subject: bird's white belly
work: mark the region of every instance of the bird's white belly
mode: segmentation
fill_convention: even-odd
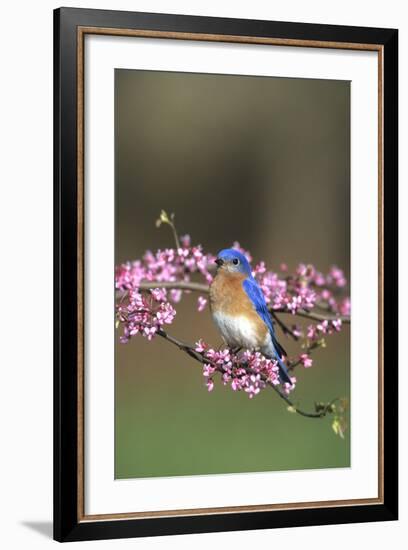
[[[214,312],[213,315],[214,320],[225,342],[231,347],[242,347],[248,349],[258,349],[260,344],[256,328],[246,316],[231,316],[223,314],[219,312]]]

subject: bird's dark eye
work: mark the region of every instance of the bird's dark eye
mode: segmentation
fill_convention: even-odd
[[[234,257],[233,262],[234,265],[238,265],[239,263],[239,259],[235,258]]]

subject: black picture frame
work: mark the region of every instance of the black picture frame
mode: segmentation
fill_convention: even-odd
[[[68,8],[61,8],[54,11],[54,325],[54,538],[59,541],[67,541],[272,528],[283,527],[394,520],[398,518],[398,378],[397,370],[398,298],[398,234],[398,187],[398,30],[390,29],[202,17]],[[382,243],[383,249],[383,316],[382,321],[383,357],[387,359],[383,375],[382,425],[383,429],[382,479],[383,491],[381,502],[346,506],[316,506],[268,511],[219,513],[201,515],[97,520],[81,520],[79,492],[83,479],[79,477],[78,429],[81,420],[78,416],[78,391],[82,382],[77,369],[82,330],[76,312],[82,291],[78,286],[78,267],[81,263],[80,251],[78,203],[81,199],[78,185],[78,135],[78,31],[79,27],[94,27],[116,29],[133,29],[163,32],[278,39],[330,43],[378,45],[383,55],[382,102],[383,131],[380,146],[382,153],[383,209]]]

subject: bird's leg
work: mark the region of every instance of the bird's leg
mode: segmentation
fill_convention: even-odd
[[[230,348],[230,349],[233,354],[237,354],[242,348],[242,346],[236,346],[238,347]]]

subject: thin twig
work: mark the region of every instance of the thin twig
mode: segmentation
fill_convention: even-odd
[[[292,315],[318,321],[323,321],[325,320],[330,321],[341,320],[342,323],[349,324],[350,322],[350,317],[342,316],[332,316],[322,315],[314,312],[310,312],[305,310],[297,310],[294,314],[289,311],[281,309],[275,309],[274,312],[277,313],[284,313],[290,315]]]
[[[312,351],[320,347],[322,345],[317,342],[314,342],[304,350],[304,353],[310,354]],[[302,363],[302,359],[298,359],[292,363],[289,363],[288,368],[287,366],[289,373]]]
[[[273,318],[280,327],[285,335],[288,334],[296,341],[298,341],[299,337],[277,316],[274,310],[271,310],[271,314]]]
[[[177,249],[181,248],[178,235],[177,232],[174,222],[174,215],[175,214],[171,215],[171,219],[168,223],[172,229],[175,241],[176,246],[176,250]]]
[[[165,210],[161,210],[160,215],[158,220],[156,220],[156,227],[160,227],[162,224],[166,224],[170,226],[172,230],[173,234],[175,240],[176,248],[177,249],[181,248],[179,239],[176,227],[174,222],[175,218],[175,214],[173,213],[169,216]]]

